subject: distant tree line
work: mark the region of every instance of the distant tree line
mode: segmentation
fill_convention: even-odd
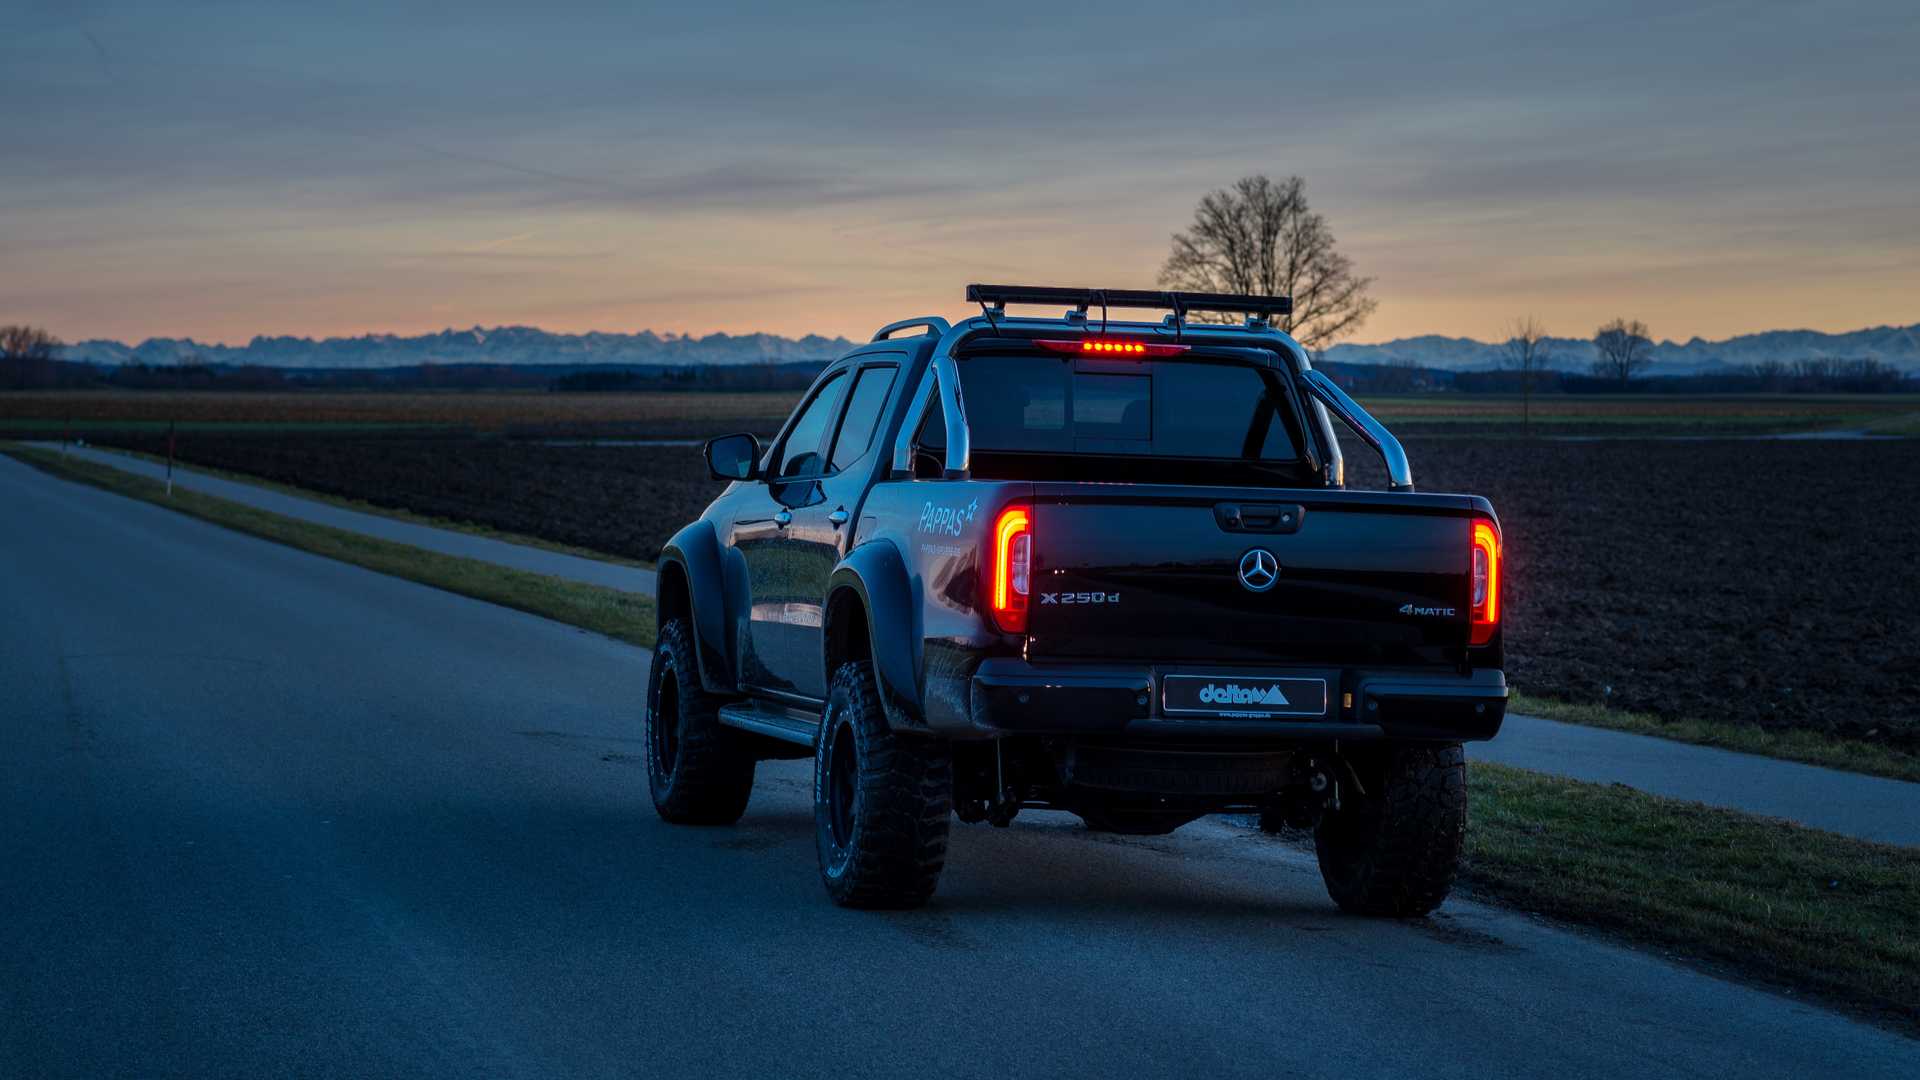
[[[1872,359],[1821,358],[1743,366],[1709,374],[1644,376],[1623,385],[1614,377],[1550,369],[1526,371],[1516,368],[1457,372],[1402,363],[1378,365],[1323,361],[1314,364],[1350,391],[1363,395],[1389,395],[1440,392],[1523,395],[1588,394],[1865,393],[1920,392],[1920,375],[1907,375],[1891,365]]]
[[[1820,357],[1789,362],[1774,361],[1747,366],[1742,377],[1754,381],[1756,391],[1800,392],[1808,390],[1865,393],[1889,392],[1914,389],[1915,380],[1891,365],[1869,358]]]
[[[1617,377],[1547,369],[1532,376],[1534,393],[1663,393],[1686,394],[1738,393],[1865,393],[1920,392],[1920,379],[1884,362],[1869,358],[1817,358],[1788,362],[1772,362],[1731,368],[1724,372],[1681,375],[1642,376],[1624,384]],[[1524,373],[1513,369],[1453,373],[1449,383],[1451,389],[1471,393],[1523,393]]]
[[[174,363],[159,364],[137,361],[109,366],[52,359],[58,340],[7,334],[16,328],[0,326],[0,389],[97,389],[244,391],[319,389],[331,390],[550,390],[566,392],[623,391],[744,391],[805,389],[825,364],[825,360],[762,364],[596,368],[568,365],[431,364],[386,368],[295,369],[210,364],[191,356]]]
[[[703,391],[764,391],[805,389],[819,373],[825,362],[803,362],[777,364],[687,366],[660,370],[640,369],[586,370],[569,373],[553,379],[549,385],[554,391],[567,392]]]

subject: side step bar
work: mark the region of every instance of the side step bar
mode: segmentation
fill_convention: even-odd
[[[720,721],[729,726],[805,747],[814,747],[819,727],[818,719],[804,712],[750,701],[722,705],[718,714]]]

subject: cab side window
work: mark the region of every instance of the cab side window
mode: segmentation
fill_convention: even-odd
[[[830,455],[831,472],[838,472],[857,462],[869,448],[893,383],[897,369],[891,366],[877,366],[862,369],[855,378],[848,405]]]
[[[818,476],[826,472],[822,451],[828,429],[836,414],[847,383],[845,372],[834,375],[821,386],[813,398],[804,406],[781,448],[778,459],[772,472],[774,477],[782,479]]]

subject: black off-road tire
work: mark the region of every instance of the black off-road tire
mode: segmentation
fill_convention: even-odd
[[[835,904],[856,908],[911,908],[924,904],[934,893],[946,854],[952,809],[953,772],[950,749],[939,740],[890,730],[879,701],[870,662],[845,663],[834,673],[816,747],[814,789],[817,849],[822,882]]]
[[[684,622],[675,618],[662,627],[655,647],[648,692],[645,738],[649,784],[656,812],[667,822],[690,825],[729,825],[740,819],[750,800],[756,763],[740,735],[717,719],[720,700],[702,689],[695,659],[692,634]]]
[[[1349,794],[1342,809],[1325,813],[1316,831],[1316,853],[1329,896],[1346,912],[1374,916],[1405,918],[1428,915],[1446,899],[1456,878],[1467,824],[1466,765],[1460,744],[1436,746],[1410,746],[1387,749],[1369,779],[1367,797]]]

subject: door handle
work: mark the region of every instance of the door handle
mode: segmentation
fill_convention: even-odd
[[[779,528],[784,528],[790,525],[793,519],[792,513],[784,508],[773,515],[773,521]]]
[[[839,507],[827,515],[827,520],[836,528],[843,525],[848,521],[849,517],[847,510],[843,507]]]

